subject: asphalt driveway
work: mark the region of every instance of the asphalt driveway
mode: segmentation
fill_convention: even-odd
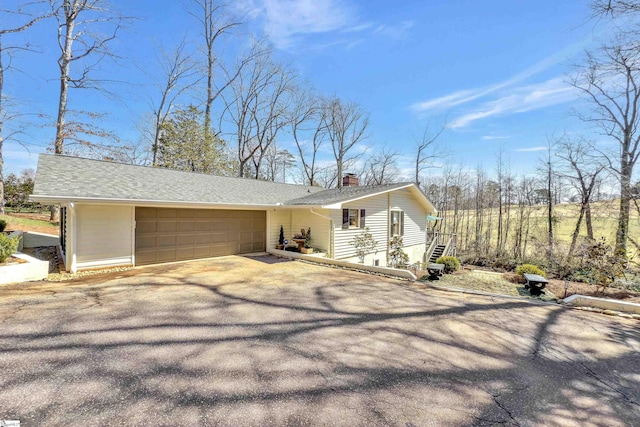
[[[640,425],[640,322],[513,300],[450,293],[396,280],[268,257],[229,257],[222,259],[139,269],[64,283],[43,283],[0,288],[0,419],[19,419],[23,426],[166,425],[387,425],[410,426],[443,425]]]

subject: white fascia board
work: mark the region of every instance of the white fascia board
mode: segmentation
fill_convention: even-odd
[[[238,209],[239,210],[245,209],[250,210],[260,209],[261,210],[277,207],[282,207],[282,204],[222,204],[207,202],[177,201],[148,200],[132,199],[93,198],[89,197],[57,196],[39,196],[31,195],[30,200],[43,203],[60,204],[70,202],[89,204],[112,204],[132,206],[167,207],[196,208]]]
[[[383,190],[378,192],[365,195],[335,203],[321,206],[322,208],[327,209],[342,209],[342,205],[345,204],[368,198],[373,197],[395,191],[412,187],[414,184],[410,183],[403,186],[397,187],[390,189]]]

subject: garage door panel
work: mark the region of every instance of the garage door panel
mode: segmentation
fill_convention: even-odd
[[[160,232],[176,232],[177,230],[177,222],[173,221],[162,220],[157,222],[157,231]]]
[[[168,262],[176,260],[176,250],[174,249],[160,249],[156,251],[156,262]]]
[[[177,209],[159,208],[157,208],[158,214],[158,218],[177,218]]]
[[[195,223],[190,221],[191,222],[189,222],[182,220],[181,221],[176,224],[178,224],[177,229],[178,232],[190,232],[194,231],[195,227]]]
[[[202,258],[260,251],[264,251],[266,247],[266,212],[261,211],[198,209],[150,208],[136,208],[136,264],[140,265],[181,260]]]
[[[194,225],[194,230],[198,232],[207,232],[211,231],[211,223],[207,221],[208,222],[206,222],[201,219],[199,219]]]
[[[204,258],[211,257],[211,250],[210,246],[198,246],[194,248],[194,258]]]
[[[147,264],[151,264],[157,262],[156,259],[156,251],[154,250],[152,251],[142,251],[136,252],[136,264],[142,265]]]
[[[211,243],[211,234],[207,233],[203,234],[197,234],[195,237],[195,244],[200,245],[207,244]]]
[[[177,236],[175,235],[161,235],[157,236],[157,246],[160,247],[175,247],[177,243]]]
[[[150,218],[157,218],[157,208],[136,208],[136,219],[138,220]]]
[[[157,232],[157,222],[153,221],[154,222],[151,222],[143,220],[136,220],[136,228],[137,232],[142,233],[153,233]]]
[[[177,238],[177,245],[180,246],[190,245],[191,246],[195,245],[195,235],[178,235]]]
[[[157,237],[155,236],[138,236],[136,239],[136,247],[142,249],[151,248],[155,248],[157,245]]]
[[[193,259],[195,258],[194,253],[194,247],[178,247],[176,250],[176,259],[179,260],[184,260]]]

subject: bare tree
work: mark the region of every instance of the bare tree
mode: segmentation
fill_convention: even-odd
[[[296,143],[300,159],[305,180],[308,185],[317,185],[316,181],[317,165],[316,164],[318,152],[321,146],[327,138],[327,124],[326,117],[328,110],[322,107],[324,101],[317,96],[306,86],[304,87],[298,86],[293,90],[289,121],[292,135]]]
[[[361,175],[361,182],[365,185],[378,185],[396,182],[400,179],[397,163],[398,152],[384,148],[381,151],[371,156],[365,161],[363,171]]]
[[[583,219],[585,219],[587,231],[587,236],[592,240],[594,236],[591,213],[591,204],[592,196],[601,175],[604,170],[605,166],[599,159],[590,154],[594,152],[593,145],[583,140],[575,141],[571,141],[566,139],[559,142],[555,155],[562,161],[556,173],[567,180],[578,193],[580,200],[580,210],[572,236],[568,257],[572,256],[575,250]]]
[[[162,126],[166,121],[171,111],[179,97],[187,90],[191,88],[197,83],[198,79],[195,70],[195,64],[190,56],[185,50],[187,42],[184,37],[172,52],[167,52],[161,45],[157,59],[159,71],[162,73],[162,79],[154,85],[158,91],[156,100],[151,100],[151,106],[153,110],[152,151],[152,164],[157,166],[157,158]]]
[[[342,188],[343,167],[356,156],[349,154],[354,147],[366,137],[365,133],[367,129],[369,121],[368,116],[358,104],[353,102],[346,103],[338,98],[334,98],[327,101],[324,106],[326,110],[325,122],[327,130],[327,136],[332,145],[334,156],[336,163],[336,179],[338,188]]]
[[[606,135],[618,142],[618,149],[616,153],[604,153],[609,168],[619,180],[620,187],[620,200],[615,249],[617,253],[626,254],[626,248],[629,232],[629,220],[631,193],[631,180],[634,168],[640,155],[640,108],[640,54],[635,43],[629,43],[620,36],[614,44],[604,46],[597,51],[587,53],[586,63],[572,80],[573,86],[579,89],[593,105],[591,113],[580,115],[583,120],[594,123]]]
[[[7,45],[3,44],[3,37],[10,34],[20,33],[31,27],[37,22],[51,15],[41,11],[34,11],[33,8],[39,6],[43,2],[32,2],[23,4],[15,10],[10,10],[0,9],[0,42],[0,215],[4,214],[4,181],[3,170],[4,166],[3,153],[3,146],[6,135],[4,134],[5,128],[5,123],[10,119],[17,116],[8,113],[5,99],[4,86],[5,72],[11,68],[11,52],[18,50],[29,50],[29,46]],[[1,25],[16,19],[21,19],[21,23],[8,26]]]
[[[615,18],[626,15],[632,14],[636,14],[640,12],[640,2],[636,0],[593,0],[591,6],[594,17],[608,17]]]
[[[221,65],[215,48],[217,41],[225,34],[235,27],[241,25],[241,22],[233,20],[227,11],[225,4],[214,0],[190,0],[195,5],[195,9],[187,12],[198,21],[202,29],[202,35],[204,39],[205,50],[206,86],[206,96],[204,116],[204,124],[205,132],[211,132],[211,117],[213,104],[221,94],[235,79],[241,71],[242,67],[237,67],[234,72],[230,74],[225,72],[225,81],[221,84],[216,84],[214,77],[217,67]]]
[[[242,177],[250,171],[253,162],[253,171],[254,177],[259,178],[261,164],[266,151],[275,140],[281,129],[288,124],[287,106],[288,102],[287,96],[293,83],[294,76],[290,71],[273,60],[270,50],[257,43],[252,48],[252,52],[261,52],[257,54],[249,54],[252,60],[233,81],[230,93],[221,93],[225,104],[225,117],[232,123],[235,128],[234,136],[236,140],[236,156],[238,163],[238,176]]]
[[[433,166],[433,162],[437,159],[445,158],[445,153],[435,147],[436,141],[446,128],[446,124],[444,124],[438,129],[434,131],[431,128],[431,123],[427,123],[420,140],[416,145],[415,177],[416,186],[420,184],[420,173],[425,169]]]
[[[65,140],[70,139],[88,147],[92,143],[78,136],[82,134],[91,135],[100,138],[113,138],[113,134],[101,130],[93,125],[78,122],[72,123],[67,121],[69,88],[88,89],[103,89],[100,81],[91,78],[92,72],[101,61],[115,55],[108,48],[108,44],[116,38],[125,18],[114,14],[108,9],[105,0],[49,0],[52,13],[58,21],[57,31],[58,35],[57,39],[61,55],[58,60],[60,87],[54,146],[55,154],[65,154]],[[81,63],[80,74],[72,75],[71,65],[76,63]],[[95,119],[99,116],[95,113],[88,113],[90,119]],[[104,146],[99,148],[108,148]]]

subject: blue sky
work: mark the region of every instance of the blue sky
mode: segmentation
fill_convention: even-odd
[[[510,159],[512,171],[531,172],[549,136],[569,132],[583,132],[589,140],[602,138],[570,113],[587,105],[567,83],[571,63],[579,60],[583,50],[597,43],[604,26],[589,20],[588,1],[526,1],[437,1],[239,0],[232,7],[246,18],[248,23],[221,44],[222,54],[229,57],[246,45],[251,35],[268,38],[274,44],[278,58],[291,66],[322,93],[358,102],[371,114],[368,137],[358,149],[373,152],[385,147],[401,152],[400,165],[409,175],[416,142],[429,122],[433,128],[448,123],[438,142],[452,153],[452,161],[471,168],[481,165],[492,171],[500,149]],[[148,111],[157,45],[173,46],[186,33],[195,52],[198,45],[198,30],[193,19],[184,12],[183,2],[172,0],[113,1],[112,5],[123,14],[140,18],[130,23],[111,48],[123,58],[116,63],[102,63],[98,73],[118,82],[109,88],[118,96],[111,98],[73,90],[70,103],[76,108],[108,113],[101,126],[120,135],[124,142],[137,140],[140,125]],[[35,167],[38,152],[45,151],[53,139],[58,86],[54,21],[39,23],[31,32],[13,39],[14,44],[31,40],[41,52],[20,55],[13,60],[17,70],[6,76],[5,93],[19,102],[20,110],[46,116],[30,126],[28,134],[22,137],[23,146],[9,140],[4,147],[6,173]],[[278,145],[293,150],[290,137],[284,133]],[[192,92],[193,100],[184,99],[184,103],[201,101],[202,95]]]

